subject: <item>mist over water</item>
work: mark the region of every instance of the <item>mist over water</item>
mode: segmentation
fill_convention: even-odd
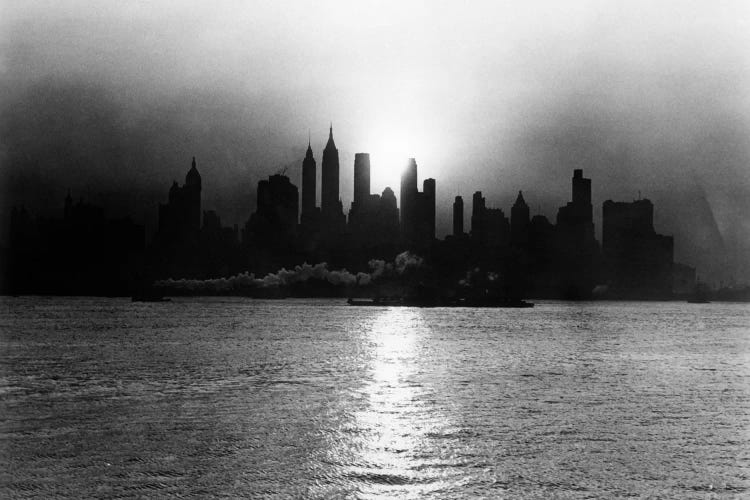
[[[263,301],[242,299],[188,299],[165,303],[134,303],[116,298],[4,298],[0,304],[0,471],[0,496],[18,498],[175,496],[416,498],[420,497],[603,498],[649,496],[673,498],[739,498],[750,492],[750,364],[750,311],[745,304],[623,303],[538,303],[534,309],[355,308],[336,300]]]

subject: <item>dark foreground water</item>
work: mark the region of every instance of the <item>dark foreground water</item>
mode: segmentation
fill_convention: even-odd
[[[135,304],[123,299],[51,298],[2,298],[0,306],[0,498],[176,497],[409,498],[590,498],[613,497],[693,498],[750,498],[750,306],[746,304],[618,303],[542,303],[532,310],[475,309],[354,308],[337,301],[258,301],[247,299],[188,299],[158,304]]]

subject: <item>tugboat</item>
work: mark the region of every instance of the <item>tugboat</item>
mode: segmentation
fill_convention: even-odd
[[[400,298],[376,297],[372,299],[358,299],[350,298],[347,300],[347,304],[353,306],[378,306],[382,307],[395,306],[400,306],[404,305]]]
[[[477,297],[471,298],[459,299],[454,306],[461,307],[473,307],[478,308],[482,307],[497,308],[533,308],[535,304],[524,300],[505,297]]]

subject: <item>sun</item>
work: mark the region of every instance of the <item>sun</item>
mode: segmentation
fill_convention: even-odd
[[[391,128],[377,130],[372,133],[369,150],[371,163],[371,181],[373,192],[379,192],[388,186],[397,191],[402,173],[410,158],[416,158],[419,162],[419,151],[420,145],[416,137],[407,130],[395,130]]]

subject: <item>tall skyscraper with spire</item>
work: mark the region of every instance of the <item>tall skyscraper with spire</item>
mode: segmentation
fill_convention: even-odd
[[[196,161],[194,155],[192,158],[191,168],[187,174],[184,189],[188,205],[188,223],[191,231],[197,232],[200,228],[201,216],[201,199],[202,179],[196,167]]]
[[[331,124],[329,131],[329,137],[323,152],[322,161],[321,192],[321,210],[325,218],[332,214],[342,211],[339,199],[339,159],[338,152],[333,137]]]
[[[197,169],[195,157],[193,156],[191,166],[185,178],[185,185],[180,187],[175,180],[169,192],[169,200],[167,204],[160,204],[159,211],[159,231],[161,240],[173,243],[197,240],[201,219],[201,199],[202,179]]]
[[[302,225],[309,225],[315,221],[317,212],[316,203],[316,180],[317,174],[316,163],[309,138],[306,154],[302,166],[302,198],[301,221]]]
[[[339,161],[338,150],[334,142],[331,123],[328,140],[323,152],[322,161],[321,190],[321,230],[324,241],[329,246],[338,241],[339,237],[345,231],[346,218],[343,212],[343,207],[339,195]]]

